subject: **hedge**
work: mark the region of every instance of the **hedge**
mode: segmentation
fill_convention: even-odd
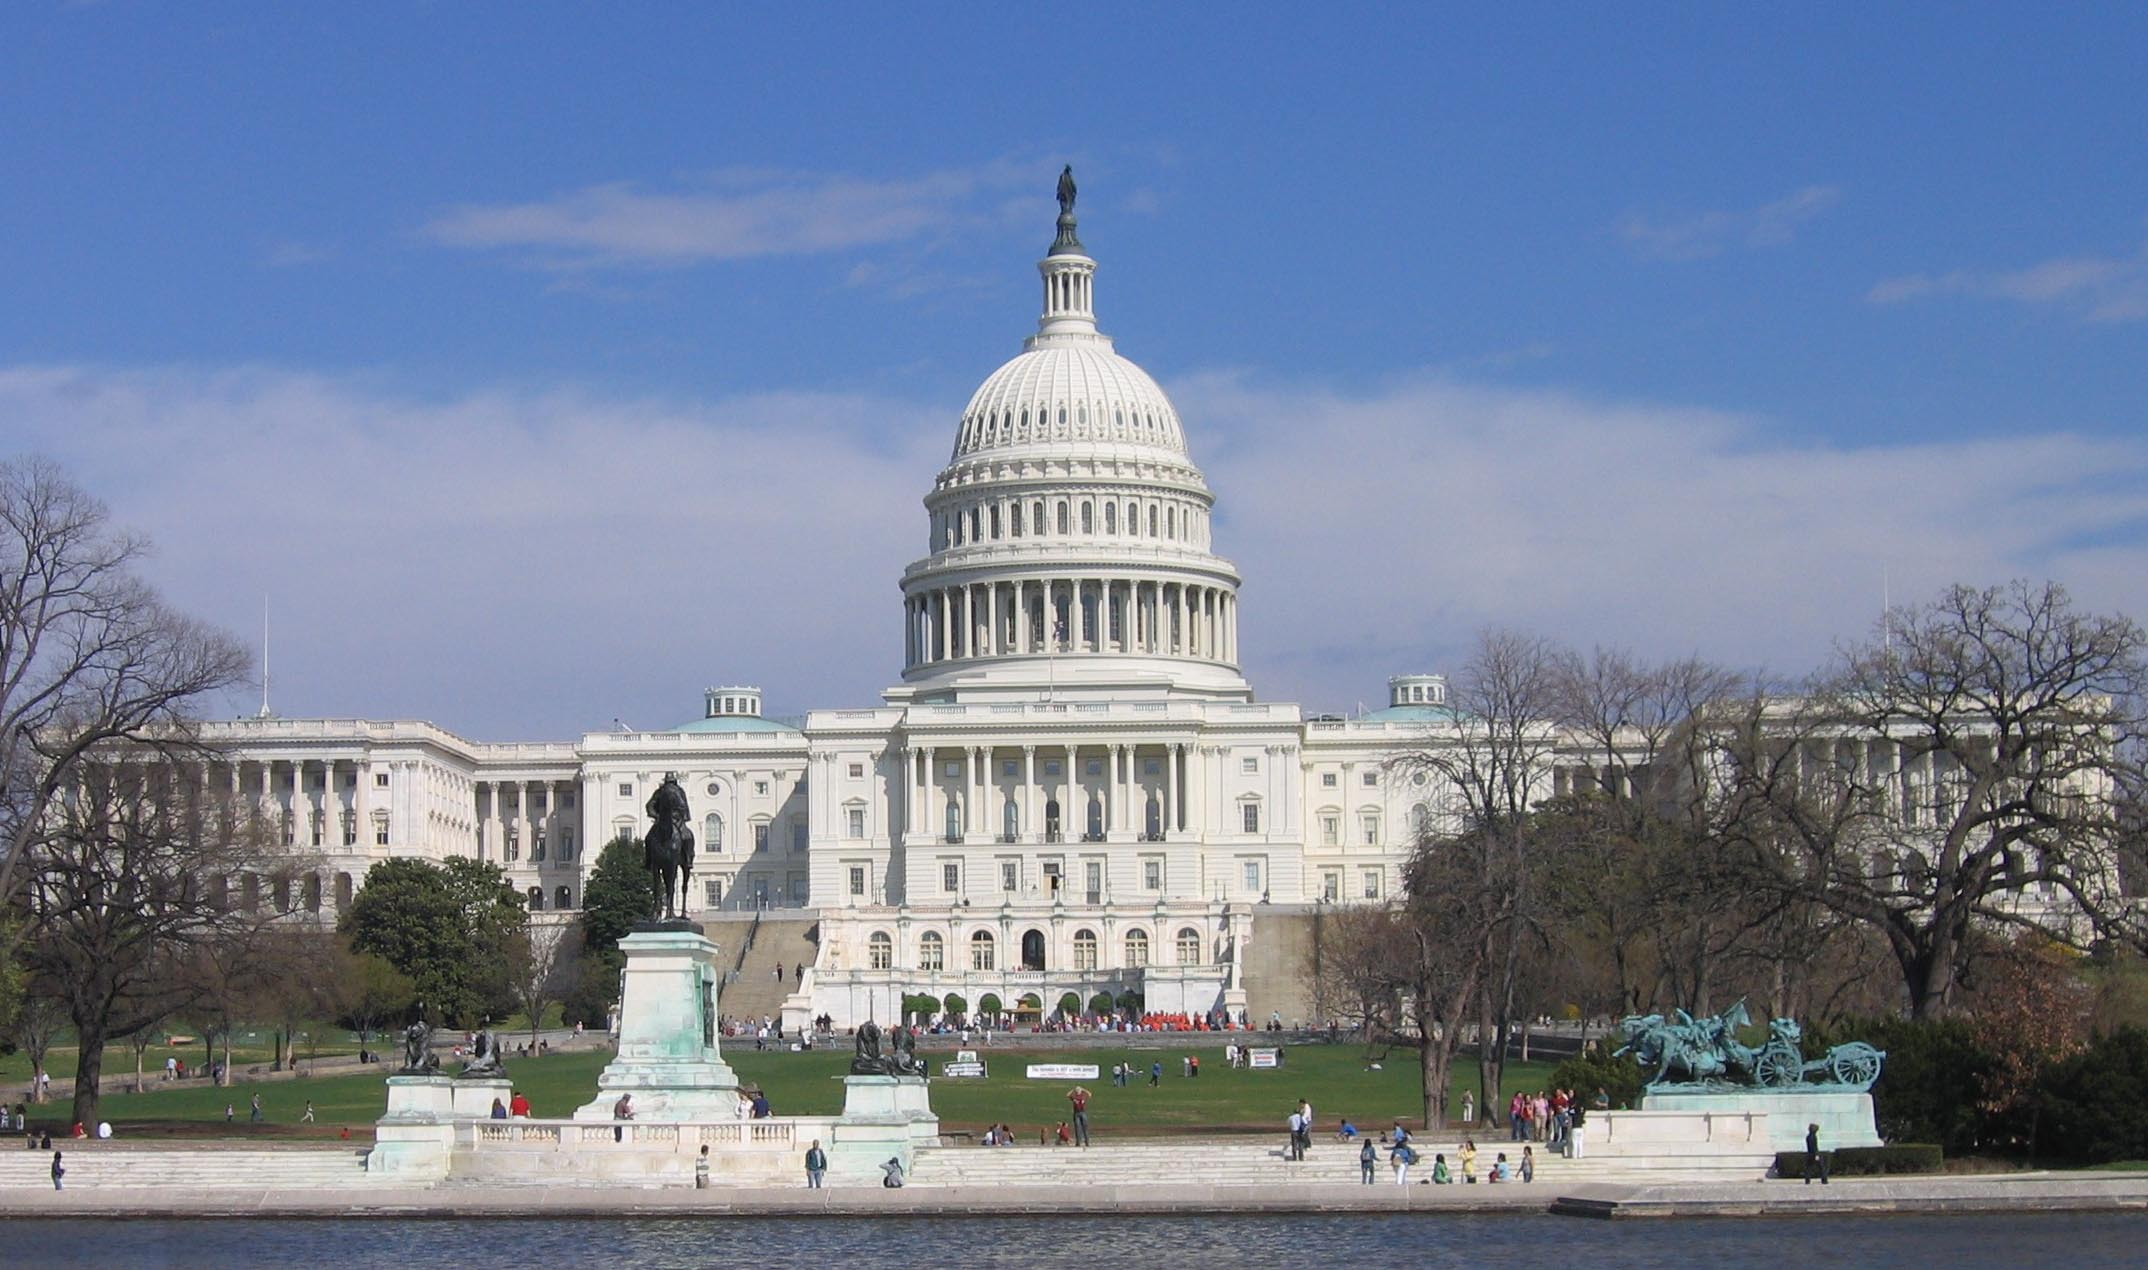
[[[1940,1172],[1943,1166],[1943,1151],[1939,1146],[1927,1144],[1893,1144],[1877,1147],[1844,1148],[1822,1153],[1829,1158],[1831,1176],[1867,1176]],[[1777,1177],[1794,1179],[1803,1177],[1805,1153],[1801,1151],[1783,1151],[1776,1154],[1773,1171]]]

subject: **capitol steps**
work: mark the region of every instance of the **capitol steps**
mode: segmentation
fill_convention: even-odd
[[[285,1188],[344,1187],[378,1184],[365,1173],[364,1152],[347,1147],[270,1149],[248,1148],[117,1147],[107,1142],[55,1139],[53,1148],[62,1151],[68,1189],[180,1187],[195,1188]],[[0,1188],[50,1187],[51,1151],[22,1149],[17,1139],[0,1146]]]
[[[728,962],[739,953],[736,944],[751,929],[752,944],[737,963],[737,978],[726,981],[719,991],[718,1012],[726,1017],[757,1020],[761,1018],[780,1019],[783,1002],[798,988],[794,970],[799,966],[813,967],[818,953],[818,919],[775,918],[764,914],[758,923],[749,925],[735,921],[707,922],[704,928],[709,938],[718,943],[722,960]],[[741,1038],[731,1038],[724,1043],[736,1046]]]

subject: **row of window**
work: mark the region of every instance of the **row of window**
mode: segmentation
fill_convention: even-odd
[[[924,971],[946,970],[946,941],[938,931],[922,932],[918,942],[918,969]],[[997,968],[997,940],[991,932],[980,930],[969,936],[970,970],[991,971]],[[1099,968],[1099,940],[1094,930],[1085,928],[1075,931],[1072,946],[1075,971],[1092,971]],[[1134,929],[1123,935],[1123,967],[1143,968],[1151,963],[1151,940],[1146,930]],[[871,969],[886,970],[894,967],[894,946],[891,934],[877,930],[868,937],[868,963]],[[1180,929],[1174,945],[1179,965],[1202,964],[1202,938],[1198,930],[1190,927]],[[1031,930],[1023,938],[1024,969],[1043,970],[1043,933]]]
[[[965,429],[970,446],[1008,444],[1028,440],[1056,427],[1051,435],[1067,438],[1069,428],[1087,430],[1090,420],[1089,405],[1077,402],[1072,411],[1063,403],[1054,408],[1047,407],[995,410],[965,420]],[[1165,444],[1171,441],[1170,432],[1153,411],[1136,411],[1129,415],[1122,405],[1111,408],[1111,430],[1117,435],[1146,435]],[[1047,305],[1055,312],[1077,312],[1087,309],[1086,280],[1063,276],[1047,280]],[[1097,422],[1104,420],[1102,406],[1097,407]]]
[[[1360,872],[1361,898],[1368,900],[1379,900],[1383,895],[1383,875],[1380,869],[1365,869]],[[1339,871],[1325,871],[1322,878],[1322,895],[1327,901],[1336,902],[1342,899],[1343,874]]]
[[[1045,500],[998,502],[954,511],[934,520],[932,550],[938,551],[979,542],[1074,533],[1095,536],[1101,523],[1104,536],[1145,537],[1198,543],[1199,509],[1159,500],[1069,500],[1061,497],[1048,505]]]

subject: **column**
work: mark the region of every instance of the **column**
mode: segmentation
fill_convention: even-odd
[[[1023,745],[1023,782],[1020,803],[1023,822],[1018,826],[1018,833],[1029,841],[1040,840],[1041,810],[1037,800],[1037,787],[1035,775],[1035,745]]]
[[[1177,743],[1166,747],[1164,765],[1165,778],[1159,828],[1167,837],[1178,829],[1178,768],[1183,747]]]
[[[989,583],[988,600],[988,614],[989,632],[986,650],[988,655],[998,655],[1003,652],[999,608],[999,583]]]
[[[1083,602],[1085,586],[1083,581],[1076,579],[1070,583],[1071,598],[1070,605],[1070,626],[1072,633],[1073,648],[1077,653],[1086,651],[1087,633]]]

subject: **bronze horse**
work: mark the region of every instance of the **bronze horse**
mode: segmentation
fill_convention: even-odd
[[[658,819],[644,837],[644,862],[656,894],[651,914],[651,921],[676,920],[685,908],[695,854],[695,837],[683,820],[672,816],[663,816]]]

